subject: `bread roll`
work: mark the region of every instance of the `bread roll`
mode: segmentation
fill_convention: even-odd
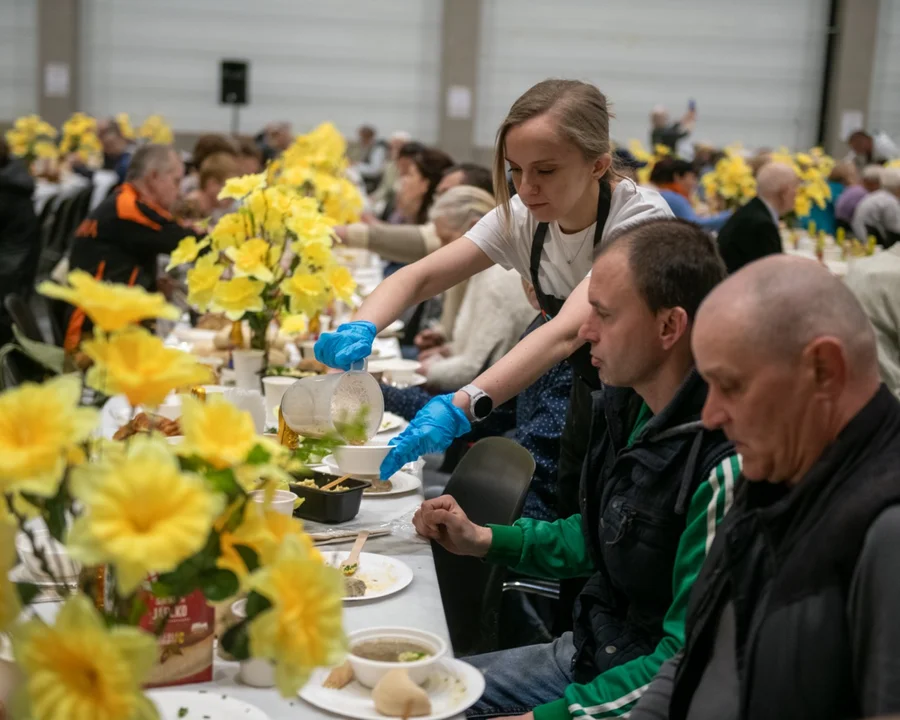
[[[411,680],[406,670],[402,669],[396,669],[388,672],[377,684],[371,693],[377,712],[388,717],[421,717],[431,714],[432,709],[430,700],[426,692]]]

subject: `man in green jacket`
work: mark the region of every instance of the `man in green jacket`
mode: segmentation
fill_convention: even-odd
[[[594,414],[606,421],[593,423],[580,491],[581,514],[553,523],[522,519],[512,526],[476,526],[449,495],[424,503],[413,520],[418,532],[453,552],[507,565],[519,573],[547,579],[590,578],[575,605],[574,630],[551,643],[499,652],[467,659],[486,674],[487,688],[483,698],[469,712],[470,718],[521,715],[538,720],[626,717],[662,664],[683,646],[687,598],[719,523],[731,502],[735,481],[740,473],[739,457],[721,432],[705,430],[699,420],[708,389],[695,370],[690,341],[693,318],[702,299],[726,274],[713,241],[699,228],[682,220],[654,219],[629,228],[605,243],[594,263],[588,296],[593,310],[581,329],[605,388],[594,394]]]

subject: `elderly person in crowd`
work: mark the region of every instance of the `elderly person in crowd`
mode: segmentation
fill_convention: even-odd
[[[240,172],[239,175],[257,174],[263,169],[263,158],[261,150],[251,136],[235,136],[235,143],[237,146],[237,160]]]
[[[189,162],[190,172],[182,179],[180,191],[183,197],[197,189],[199,182],[199,168],[207,158],[213,155],[222,153],[232,155],[236,160],[238,156],[238,149],[237,144],[233,138],[227,135],[215,133],[208,133],[200,136],[195,143]]]
[[[862,308],[844,284],[813,260],[777,256],[755,263],[730,278],[712,293],[699,310],[692,342],[698,369],[710,385],[702,419],[707,428],[722,428],[742,455],[744,481],[736,490],[733,506],[717,534],[691,596],[683,655],[666,664],[630,718],[788,720],[870,717],[900,713],[900,625],[896,621],[900,583],[900,404],[879,381],[875,337]]]
[[[900,398],[900,243],[896,243],[886,251],[864,258],[857,258],[850,265],[844,282],[858,299],[874,328],[877,346],[878,362],[882,380],[893,393]]]
[[[212,226],[234,206],[231,199],[219,200],[218,196],[228,179],[241,175],[238,159],[233,155],[221,151],[207,157],[200,166],[198,176],[198,187],[182,199],[183,209],[178,215],[183,218],[197,219],[210,218]]]
[[[871,193],[861,200],[855,211],[852,224],[854,233],[858,239],[864,241],[870,236],[874,236],[879,244],[888,247],[894,244],[900,236],[900,168],[885,168],[881,174],[881,189]]]
[[[594,397],[594,413],[604,413],[608,423],[592,423],[582,479],[581,513],[553,523],[521,519],[512,526],[477,526],[449,495],[425,502],[413,519],[418,532],[456,554],[483,557],[520,573],[551,579],[590,577],[576,604],[573,630],[552,643],[514,649],[467,659],[486,674],[487,689],[468,716],[479,718],[528,712],[537,719],[622,715],[629,711],[661,665],[681,648],[686,600],[720,520],[729,505],[740,468],[738,456],[721,431],[703,429],[698,420],[708,389],[695,370],[690,343],[695,312],[704,296],[726,275],[713,241],[695,225],[674,219],[652,219],[626,228],[606,241],[593,263],[588,292],[591,311],[579,333],[590,345],[591,360],[605,386]]]
[[[794,209],[799,180],[793,168],[783,163],[769,162],[760,169],[757,178],[757,196],[735,212],[718,233],[719,249],[729,273],[734,273],[742,267],[765,256],[783,252],[778,222],[780,218]]]
[[[256,138],[263,156],[264,163],[269,161],[277,157],[285,150],[289,147],[293,139],[291,123],[286,121],[280,121],[267,124],[263,130]]]
[[[835,217],[837,226],[845,229],[848,233],[852,233],[852,221],[857,207],[867,194],[877,191],[881,186],[881,175],[883,168],[877,165],[867,165],[861,173],[861,184],[852,184],[841,193],[835,204]]]
[[[866,166],[872,164],[882,165],[892,160],[900,158],[900,150],[894,142],[885,132],[879,131],[872,133],[862,130],[858,130],[849,135],[847,142],[851,150],[845,159],[852,162],[861,170]]]
[[[134,154],[124,183],[117,192],[104,200],[77,228],[70,256],[70,270],[80,269],[106,281],[141,286],[152,291],[157,289],[157,255],[171,253],[184,237],[195,234],[195,230],[183,226],[174,220],[171,211],[177,201],[184,168],[179,154],[170,146],[150,144],[140,147]],[[88,322],[81,313],[73,313],[67,334],[66,347],[76,347]]]

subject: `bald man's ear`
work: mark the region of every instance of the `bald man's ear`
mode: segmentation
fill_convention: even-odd
[[[689,330],[690,322],[686,311],[680,307],[662,310],[657,315],[660,323],[659,330],[661,343],[664,350],[670,350]]]
[[[833,337],[826,336],[817,338],[808,344],[802,355],[812,371],[817,391],[832,397],[838,397],[846,386],[849,372],[847,354],[844,347],[840,341]]]

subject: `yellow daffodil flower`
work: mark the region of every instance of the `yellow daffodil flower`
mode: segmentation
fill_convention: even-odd
[[[118,113],[115,117],[116,123],[123,137],[127,140],[133,141],[135,138],[135,132],[130,120],[128,113]]]
[[[327,303],[327,290],[324,280],[318,275],[297,272],[282,282],[280,286],[282,291],[290,300],[290,310],[292,314],[305,314],[310,317],[322,309]]]
[[[138,436],[130,440],[125,459],[117,463],[94,463],[76,468],[72,473],[71,488],[72,496],[82,504],[85,513],[76,518],[69,532],[67,546],[73,557],[89,565],[111,563],[116,569],[117,580],[123,595],[129,595],[151,573],[169,572],[204,547],[215,519],[224,506],[224,496],[214,494],[199,475],[182,472],[167,443],[159,438]]]
[[[245,504],[243,519],[240,526],[233,532],[223,531],[220,535],[220,556],[217,562],[218,567],[231,571],[242,581],[247,579],[249,572],[235,547],[239,545],[246,546],[255,551],[262,565],[268,565],[274,562],[278,549],[286,537],[295,536],[300,539],[313,559],[321,559],[321,555],[315,549],[311,538],[304,532],[302,523],[293,517],[265,508],[263,504],[255,501],[249,501]]]
[[[215,249],[219,251],[240,245],[247,240],[250,224],[242,212],[233,212],[222,217],[216,224],[209,236]]]
[[[34,153],[37,158],[42,159],[54,159],[58,157],[58,151],[56,146],[50,141],[37,141],[34,146]]]
[[[333,240],[333,229],[320,214],[316,213],[315,215],[307,214],[296,215],[289,218],[286,223],[288,229],[296,236],[297,240],[292,246],[299,255],[306,245],[319,245],[327,248],[331,247]]]
[[[140,689],[157,660],[158,648],[154,636],[137,628],[120,626],[109,629],[86,595],[78,594],[69,598],[61,608],[52,627],[36,616],[11,631],[14,658],[25,674],[24,693],[26,709],[24,715],[34,720],[72,720],[76,718],[98,720],[157,720],[157,709]]]
[[[179,242],[179,244],[170,256],[170,261],[166,269],[166,272],[177,266],[192,262],[197,259],[200,252],[211,244],[208,239],[198,242],[196,236],[187,236]]]
[[[193,356],[178,349],[165,347],[162,340],[144,328],[136,326],[105,336],[100,334],[82,343],[82,351],[95,362],[86,375],[88,385],[108,395],[120,393],[125,395],[132,406],[143,405],[155,406],[160,404],[171,391],[187,386],[209,382],[212,376],[208,367],[197,362]]]
[[[297,314],[293,315],[289,315],[281,319],[280,324],[280,329],[283,334],[290,335],[296,335],[305,333],[308,327],[307,319],[304,315]]]
[[[172,143],[174,139],[173,132],[162,116],[158,115],[150,115],[144,122],[138,130],[138,136],[147,140],[153,143],[167,145]]]
[[[233,263],[234,277],[251,277],[264,282],[270,282],[275,278],[268,265],[269,255],[271,247],[267,241],[261,238],[252,238],[239,247],[230,247],[225,250],[225,254]]]
[[[98,410],[78,407],[82,389],[80,379],[73,375],[64,375],[41,384],[26,383],[0,394],[0,495],[14,491],[23,491],[46,497],[55,495],[64,471],[69,452],[89,437],[98,422]]]
[[[324,269],[329,267],[334,264],[335,259],[330,247],[325,244],[314,242],[303,244],[299,242],[292,243],[292,250],[300,256],[302,264],[311,269]]]
[[[233,199],[240,200],[256,190],[264,188],[266,184],[266,180],[264,172],[259,174],[247,175],[239,177],[228,179],[218,196],[218,200],[227,199]]]
[[[336,265],[326,271],[326,282],[334,296],[338,299],[346,303],[350,303],[357,286],[349,270],[345,266]]]
[[[5,632],[19,616],[21,609],[18,593],[13,583],[9,581],[8,574],[17,563],[15,540],[17,532],[15,524],[9,519],[4,516],[0,516],[0,632]],[[4,511],[6,513],[4,501]]]
[[[293,697],[308,679],[313,668],[337,664],[344,656],[347,646],[342,624],[343,577],[339,570],[326,566],[312,554],[308,543],[296,535],[287,535],[282,541],[272,562],[252,575],[248,587],[265,596],[273,606],[253,619],[248,627],[251,656],[270,659],[275,665],[276,686],[283,697]]]
[[[187,302],[200,312],[205,312],[212,300],[215,288],[226,267],[216,264],[217,254],[211,252],[201,257],[187,273],[187,281],[188,291]]]
[[[88,273],[82,270],[72,270],[67,279],[70,287],[64,287],[48,281],[43,282],[37,287],[38,292],[48,297],[63,300],[82,309],[98,328],[105,331],[114,331],[144,320],[158,318],[177,320],[180,316],[180,311],[174,306],[167,303],[160,293],[149,293],[141,287],[129,287],[118,284],[106,283],[96,280]]]
[[[261,312],[265,306],[263,295],[265,288],[265,282],[245,277],[237,277],[230,280],[220,280],[215,286],[210,307],[215,312],[222,312],[231,320],[235,321],[241,319],[246,312]]]
[[[188,396],[183,398],[181,424],[184,435],[184,442],[178,446],[179,454],[187,456],[196,455],[213,466],[220,469],[242,464],[258,441],[252,416],[247,412],[239,409],[221,397],[213,395],[203,402]]]

